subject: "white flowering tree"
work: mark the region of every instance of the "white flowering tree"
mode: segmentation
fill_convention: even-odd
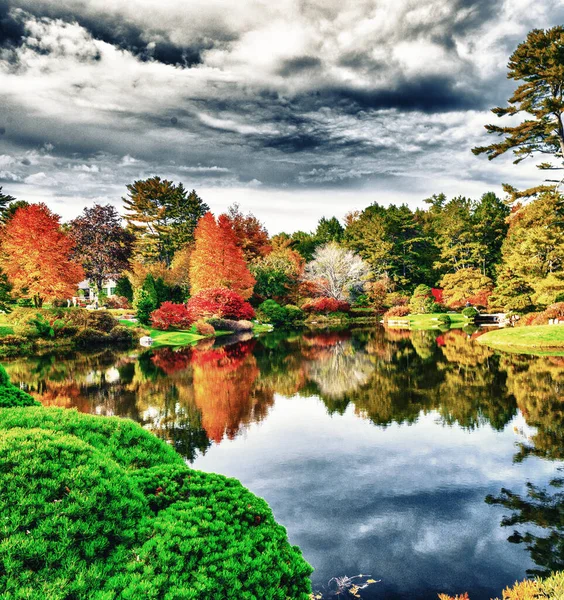
[[[340,246],[334,242],[330,242],[316,249],[312,260],[306,266],[303,280],[313,282],[318,288],[321,295],[341,301],[349,300],[350,293],[352,289],[360,290],[369,277],[370,267],[355,253]]]

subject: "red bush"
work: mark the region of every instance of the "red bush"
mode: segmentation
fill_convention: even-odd
[[[248,320],[254,318],[255,314],[254,310],[250,304],[244,300],[242,296],[236,292],[225,288],[214,288],[203,290],[189,299],[187,304],[187,308],[193,320],[203,319],[212,317],[239,320],[243,319]]]
[[[351,309],[349,303],[326,297],[322,297],[309,300],[301,307],[305,312],[326,314],[334,312],[347,312]]]
[[[171,327],[185,329],[191,326],[193,320],[190,313],[184,304],[175,304],[171,302],[164,302],[159,309],[155,310],[151,315],[151,324],[156,329],[163,330],[167,330]]]
[[[388,320],[389,318],[398,317],[404,317],[410,314],[410,310],[409,306],[397,305],[389,309],[384,315],[384,320]]]
[[[443,301],[443,290],[438,288],[432,288],[431,292],[433,296],[436,303],[441,304]]]
[[[112,296],[105,299],[104,303],[107,308],[114,309],[126,309],[131,308],[130,304],[127,298],[122,296]]]

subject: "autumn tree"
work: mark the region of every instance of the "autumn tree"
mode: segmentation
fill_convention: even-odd
[[[82,214],[71,222],[69,231],[74,243],[73,258],[82,264],[86,275],[96,286],[98,291],[102,290],[104,282],[110,279],[118,279],[122,272],[128,268],[132,252],[134,240],[133,234],[122,227],[120,217],[116,209],[109,204],[104,206],[97,204],[90,208],[85,208]]]
[[[223,287],[236,291],[247,300],[252,294],[255,281],[246,264],[242,250],[238,245],[231,223],[226,215],[221,215],[217,221],[212,213],[207,213],[199,222],[195,232],[195,243],[190,262],[190,279],[191,293],[195,294],[204,289]]]
[[[555,157],[561,166],[555,166],[549,162],[542,162],[538,166],[542,170],[561,168],[564,157],[564,125],[562,116],[564,112],[564,26],[557,26],[547,30],[533,29],[510,57],[507,77],[521,83],[517,88],[508,101],[509,106],[492,108],[492,112],[499,117],[513,117],[520,114],[524,115],[523,120],[516,125],[501,126],[490,124],[486,126],[487,132],[503,139],[489,145],[474,148],[473,153],[477,155],[484,154],[491,160],[509,151],[513,152],[515,165],[529,157],[538,155]],[[514,200],[520,197],[531,196],[550,189],[554,189],[554,185],[543,184],[520,192],[505,183],[504,188]]]
[[[125,217],[130,231],[136,236],[135,251],[140,260],[146,263],[163,262],[169,267],[176,251],[192,241],[198,220],[210,209],[194,190],[188,194],[181,182],[177,185],[170,181],[153,177],[145,180],[139,180],[127,186],[128,197],[123,198],[126,211]]]
[[[16,292],[32,297],[36,307],[41,307],[45,300],[68,297],[74,295],[78,284],[84,277],[83,267],[71,258],[73,250],[73,239],[61,230],[59,217],[51,212],[45,204],[41,203],[19,209],[6,226],[0,248],[0,264]]]
[[[237,243],[242,249],[246,261],[250,262],[255,259],[265,256],[272,250],[269,240],[268,232],[263,224],[250,212],[245,215],[242,213],[238,204],[234,203],[228,210],[226,216],[230,223],[233,229]]]
[[[319,292],[319,295],[341,301],[345,301],[349,299],[353,290],[362,288],[369,274],[369,266],[355,253],[332,242],[317,249],[312,260],[305,266],[304,280],[314,283]]]
[[[487,276],[482,274],[480,270],[474,267],[469,267],[450,273],[444,275],[439,284],[443,292],[443,300],[446,305],[453,308],[459,307],[470,301],[471,305],[476,305],[486,306],[488,298],[492,291],[493,287],[493,281]]]

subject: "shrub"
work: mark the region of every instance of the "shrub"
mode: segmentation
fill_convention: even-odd
[[[107,308],[114,309],[126,309],[130,308],[130,302],[127,297],[123,296],[112,296],[105,299],[104,304]]]
[[[299,326],[303,324],[304,319],[305,315],[303,310],[296,306],[292,305],[287,305],[283,307],[286,311],[286,321],[287,325],[292,326]]]
[[[407,305],[409,302],[409,297],[399,292],[393,292],[386,295],[385,301],[385,305],[390,307]]]
[[[303,311],[311,313],[326,314],[336,312],[342,312],[346,313],[350,311],[350,305],[346,302],[337,300],[333,298],[323,297],[308,300],[302,307]]]
[[[198,334],[207,337],[215,335],[215,328],[209,323],[202,320],[197,320],[194,324],[195,329]]]
[[[266,322],[276,326],[285,324],[287,312],[282,306],[273,300],[269,299],[260,304],[257,310],[257,316],[261,322]]]
[[[451,324],[451,318],[446,314],[442,314],[438,316],[437,320],[440,326],[441,325],[447,325],[447,326]]]
[[[29,320],[28,324],[35,328],[38,337],[43,339],[47,339],[55,337],[55,328],[60,328],[63,324],[62,320],[57,320],[50,322],[42,313],[37,313],[35,317]]]
[[[431,288],[427,285],[421,284],[415,290],[409,302],[409,307],[412,314],[427,314],[435,312],[437,305],[434,299]]]
[[[19,298],[16,303],[18,307],[26,308],[30,308],[34,306],[33,301],[29,298]]]
[[[243,319],[249,320],[255,317],[255,312],[251,305],[243,299],[241,295],[233,291],[226,288],[212,288],[203,290],[189,299],[187,306],[193,320],[206,319],[212,317],[238,320]]]
[[[410,310],[409,306],[403,305],[396,305],[387,310],[384,314],[384,320],[388,320],[389,318],[400,317],[404,317],[410,314]]]
[[[77,347],[82,348],[104,344],[109,340],[109,336],[106,332],[99,331],[90,327],[86,327],[79,330],[74,339],[74,343]]]
[[[9,334],[0,337],[0,345],[19,347],[23,346],[29,343],[29,339],[21,335]]]
[[[207,322],[214,327],[215,331],[229,331],[237,333],[240,332],[251,331],[253,327],[252,322],[244,320],[235,321],[237,320],[214,318],[210,318]]]
[[[550,319],[564,319],[564,302],[558,302],[547,307],[543,314],[547,322]]]
[[[467,306],[469,307],[465,307],[462,311],[462,315],[467,318],[475,318],[479,313],[479,312],[476,308],[472,306]]]
[[[139,522],[150,513],[143,495],[132,483],[125,470],[77,437],[33,429],[13,429],[3,435],[0,444],[0,459],[3,473],[10,472],[10,477],[0,477],[0,511],[18,526],[5,535],[0,550],[0,560],[4,567],[0,580],[0,587],[10,595],[50,598],[87,597],[101,586],[99,582],[111,580],[126,561],[131,547],[139,538]]]
[[[167,330],[172,327],[175,328],[186,329],[190,327],[193,321],[192,317],[190,312],[184,304],[175,304],[171,302],[164,302],[159,309],[155,310],[151,315],[151,323],[154,328],[162,330]]]
[[[109,334],[109,340],[115,344],[126,345],[132,345],[136,340],[136,335],[132,328],[124,326],[119,325],[114,328]]]
[[[244,488],[237,480],[191,470],[171,447],[131,421],[80,414],[71,410],[36,408],[0,410],[0,428],[5,432],[0,443],[0,507],[7,523],[18,523],[17,527],[5,527],[0,552],[0,587],[10,595],[58,599],[69,598],[162,598],[175,596],[180,589],[185,600],[212,600],[232,597],[309,600],[311,569],[297,547],[290,546],[284,528],[277,524],[267,503]]]
[[[40,404],[30,395],[11,384],[8,376],[3,366],[0,364],[0,408],[24,407],[29,406],[36,406]]]
[[[144,325],[148,325],[150,321],[151,315],[157,308],[156,296],[143,288],[135,289],[133,307],[135,308],[137,320]]]

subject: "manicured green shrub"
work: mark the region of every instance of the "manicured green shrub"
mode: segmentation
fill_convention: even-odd
[[[181,457],[168,445],[132,421],[115,417],[106,417],[102,418],[77,412],[77,410],[52,408],[47,409],[33,407],[25,409],[16,409],[8,411],[0,411],[0,431],[16,428],[38,428],[75,436],[99,450],[104,451],[109,458],[128,470],[140,468],[147,468],[163,464],[183,464]]]
[[[417,286],[409,302],[409,307],[412,314],[429,314],[437,311],[437,305],[434,299],[431,288],[424,284]]]
[[[0,430],[4,430],[0,449],[0,508],[4,524],[0,531],[0,587],[11,597],[85,600],[123,598],[215,600],[221,598],[289,600],[309,600],[311,567],[304,561],[298,548],[289,545],[285,529],[275,522],[269,506],[235,480],[190,469],[172,448],[131,421],[80,414],[73,410],[42,408],[0,410]]]
[[[451,319],[448,314],[440,314],[437,318],[439,325],[445,325],[447,326],[451,324]]]
[[[285,309],[279,304],[271,299],[267,299],[258,306],[257,315],[260,321],[270,323],[275,326],[281,325],[285,324],[287,314]]]
[[[462,310],[462,315],[466,317],[467,318],[475,318],[479,313],[479,312],[476,308],[472,306],[468,306]]]
[[[22,390],[11,384],[8,376],[3,366],[0,364],[0,408],[24,407],[33,406],[38,406],[40,403],[36,401],[33,397]]]
[[[139,322],[144,325],[149,325],[151,315],[157,308],[157,302],[154,296],[150,292],[143,288],[138,288],[134,294],[133,306],[136,311],[136,316]]]
[[[0,588],[12,598],[88,598],[114,577],[131,558],[131,550],[140,538],[139,525],[149,513],[145,498],[131,481],[126,471],[93,447],[74,436],[34,429],[14,429],[5,433],[0,440],[0,511],[4,518],[0,547]]]

